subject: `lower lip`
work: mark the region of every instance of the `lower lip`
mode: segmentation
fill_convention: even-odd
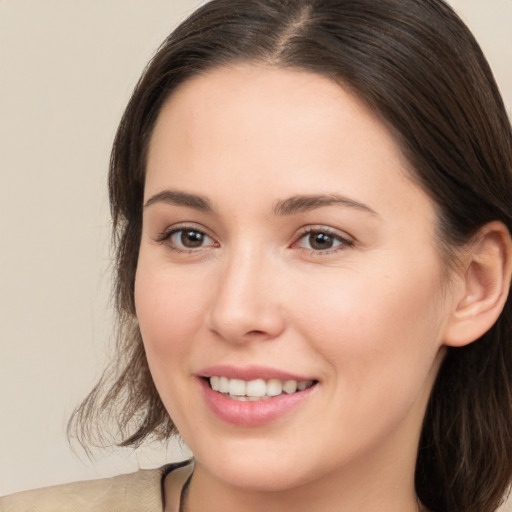
[[[315,385],[303,391],[290,394],[284,394],[267,399],[253,402],[233,400],[220,393],[213,390],[206,379],[200,379],[201,385],[206,402],[212,412],[221,420],[225,422],[240,426],[252,427],[264,425],[272,422],[282,417],[298,407],[303,401],[307,399],[316,387]]]

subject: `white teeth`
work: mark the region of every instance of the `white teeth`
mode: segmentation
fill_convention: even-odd
[[[262,379],[258,379],[247,382],[246,389],[246,395],[250,397],[262,397],[266,395],[266,389],[267,387],[266,382]]]
[[[229,395],[231,399],[238,401],[251,401],[251,402],[255,401],[259,401],[263,399],[267,399],[270,397],[261,397],[243,396],[239,396]]]
[[[313,382],[314,381],[302,381],[298,383],[297,387],[299,391],[302,391],[312,386]]]
[[[229,391],[228,391],[230,395],[241,396],[245,396],[246,394],[246,382],[242,380],[238,379],[230,379],[229,382]]]
[[[257,379],[249,381],[245,381],[240,379],[229,379],[226,377],[212,376],[209,380],[212,389],[228,396],[233,399],[241,401],[257,401],[262,399],[266,399],[283,394],[292,394],[298,391],[303,391],[313,385],[313,380],[303,381],[299,381],[294,380],[282,381],[278,379],[270,379],[266,381],[262,379]]]
[[[210,378],[210,384],[213,390],[218,391],[219,391],[220,387],[219,380],[220,382],[220,377],[214,376]]]
[[[277,396],[281,394],[283,389],[283,382],[277,379],[270,379],[267,383],[267,390],[266,394],[270,396]]]
[[[298,385],[297,381],[293,380],[287,380],[283,385],[283,391],[289,394],[295,393],[297,390]]]
[[[219,380],[219,387],[218,391],[222,393],[228,393],[229,391],[229,379],[225,377],[220,377]]]

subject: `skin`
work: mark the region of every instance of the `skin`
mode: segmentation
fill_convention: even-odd
[[[408,165],[386,127],[354,97],[328,78],[305,72],[252,65],[239,65],[215,70],[183,84],[164,104],[151,139],[148,154],[143,229],[135,287],[136,309],[152,375],[165,406],[197,460],[186,511],[376,511],[411,512],[417,510],[413,479],[417,444],[428,397],[442,358],[445,332],[458,297],[457,286],[448,286],[435,236],[436,217],[431,199],[411,180]],[[197,373],[217,363],[241,367],[258,365],[314,377],[318,383],[302,404],[272,422],[252,428],[229,424],[216,417],[205,403]],[[290,208],[290,197],[335,194],[344,201]],[[180,231],[164,240],[165,234],[184,228],[205,234],[198,247],[183,247]],[[196,201],[182,204],[164,191],[192,194],[207,200],[212,209],[206,210]],[[308,229],[331,235],[332,248],[312,247]]]

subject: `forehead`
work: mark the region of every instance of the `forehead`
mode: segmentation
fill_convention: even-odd
[[[296,165],[296,159],[312,158],[316,167],[326,158],[326,148],[337,146],[348,157],[355,154],[361,162],[373,156],[393,158],[400,171],[409,174],[407,163],[389,131],[359,100],[331,79],[306,71],[248,64],[216,69],[187,81],[176,90],[164,104],[150,141],[148,157],[148,171],[155,169],[163,158],[172,157],[175,162],[181,157],[207,156],[211,167],[222,156],[224,167],[228,158],[233,162],[244,159],[248,167],[251,161],[268,161],[286,152],[288,164],[281,168],[281,172]]]

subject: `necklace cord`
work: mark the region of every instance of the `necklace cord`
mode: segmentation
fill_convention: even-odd
[[[179,506],[179,512],[185,512],[185,502],[188,492],[189,486],[193,475],[193,471],[188,477],[184,484],[183,485],[180,493]]]

